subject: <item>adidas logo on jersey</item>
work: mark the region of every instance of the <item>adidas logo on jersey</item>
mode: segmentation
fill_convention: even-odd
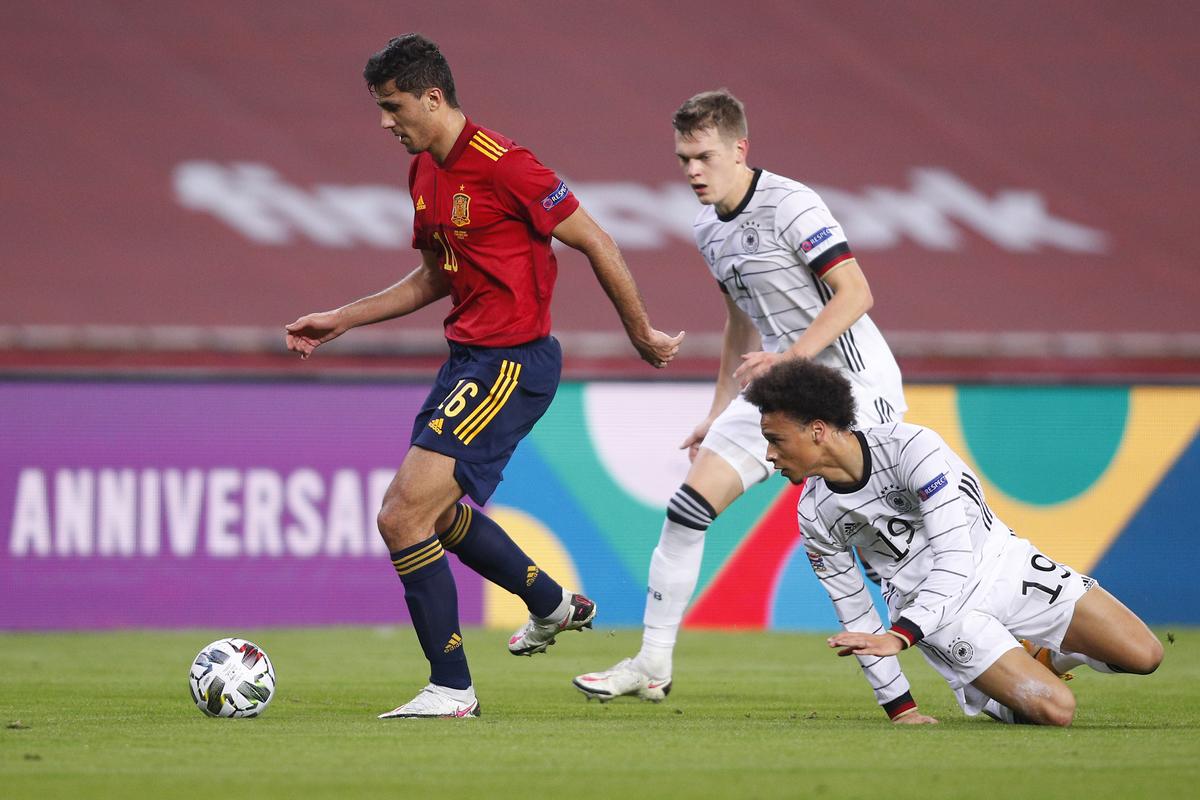
[[[535,565],[530,565],[527,569],[527,573],[526,586],[529,587],[534,583],[539,573],[539,568]]]
[[[423,197],[423,195],[419,195],[415,207],[415,211],[422,211],[426,210],[426,206]]]
[[[460,647],[462,643],[462,639],[458,633],[453,633],[444,648],[444,653],[448,653]]]
[[[428,424],[429,428],[439,435],[441,435],[443,431],[443,426],[444,422],[443,418],[437,418],[431,420]]]

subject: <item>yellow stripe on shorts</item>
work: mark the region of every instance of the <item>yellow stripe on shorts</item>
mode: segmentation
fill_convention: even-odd
[[[453,433],[465,444],[469,444],[492,420],[508,400],[517,385],[522,365],[505,359],[502,363],[499,376],[486,397],[467,418],[454,429]]]

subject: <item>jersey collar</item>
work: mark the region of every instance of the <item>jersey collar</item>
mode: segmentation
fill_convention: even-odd
[[[444,162],[438,166],[444,170],[448,170],[452,169],[473,136],[480,128],[472,122],[469,118],[465,118],[465,123],[464,127]]]
[[[826,484],[830,491],[837,494],[851,494],[864,488],[867,484],[872,473],[872,462],[870,449],[864,435],[859,430],[854,430],[853,433],[857,439],[861,449],[863,458],[863,473],[860,480],[852,484],[834,484],[826,479]]]
[[[755,193],[757,184],[762,172],[762,168],[754,168],[752,181],[746,193],[737,207],[727,215],[717,214],[718,219],[722,222],[728,222],[733,220],[744,211]]]

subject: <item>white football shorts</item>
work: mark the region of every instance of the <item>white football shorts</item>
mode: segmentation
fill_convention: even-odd
[[[701,445],[719,455],[740,474],[743,491],[769,477],[773,471],[773,467],[766,459],[767,443],[761,432],[761,416],[757,408],[748,402],[739,393],[712,424]]]
[[[925,637],[918,645],[927,661],[949,683],[965,713],[973,716],[979,713],[989,698],[972,686],[972,682],[1009,650],[1020,646],[1018,639],[1025,639],[1058,652],[1073,616],[1075,604],[1095,583],[1093,579],[1048,558],[1027,540],[1013,536],[1005,545],[994,571],[994,577],[987,595],[976,607],[948,625]]]

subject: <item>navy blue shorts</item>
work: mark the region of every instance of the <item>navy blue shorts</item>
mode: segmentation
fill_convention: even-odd
[[[411,444],[449,456],[456,460],[455,477],[462,490],[480,505],[485,504],[503,477],[503,471],[518,443],[550,407],[559,383],[562,365],[562,349],[555,338],[548,336],[519,346],[503,348],[477,347],[450,342],[450,355],[439,371],[435,383],[414,422]]]

